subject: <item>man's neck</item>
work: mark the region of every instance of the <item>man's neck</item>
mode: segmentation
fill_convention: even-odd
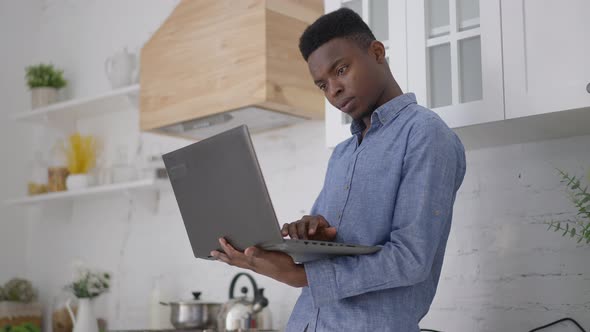
[[[371,124],[371,118],[374,111],[384,104],[393,99],[403,94],[403,92],[395,80],[392,77],[392,82],[389,84],[387,89],[385,89],[379,98],[372,111],[361,119],[366,127],[362,132],[361,139],[365,137],[366,134],[370,128]]]

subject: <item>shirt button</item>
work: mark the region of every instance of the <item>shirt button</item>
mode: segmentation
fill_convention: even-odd
[[[345,191],[349,190],[349,185],[346,185],[345,187]]]
[[[339,219],[343,216],[342,215],[340,212],[338,215],[338,219]]]

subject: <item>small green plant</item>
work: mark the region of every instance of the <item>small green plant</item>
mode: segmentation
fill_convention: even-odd
[[[5,327],[0,328],[0,332],[40,332],[41,330],[39,327],[34,324],[30,323],[21,323],[23,324],[13,326],[9,325],[3,326]]]
[[[556,232],[563,231],[562,236],[569,236],[572,238],[577,238],[578,243],[584,241],[588,244],[590,244],[590,193],[588,190],[588,186],[583,186],[580,178],[571,175],[559,169],[558,170],[561,177],[561,183],[565,184],[568,190],[567,192],[570,199],[574,204],[578,211],[574,220],[558,221],[554,221],[548,222],[549,226],[548,230],[552,229]],[[588,181],[590,181],[590,171],[588,174]]]
[[[109,290],[110,282],[110,274],[105,272],[96,271],[92,271],[88,269],[80,269],[78,279],[65,287],[66,289],[70,291],[78,298],[94,298]]]
[[[36,292],[33,287],[30,281],[23,279],[17,278],[13,278],[6,283],[3,288],[2,297],[3,300],[13,302],[29,303],[33,302],[36,298]]]
[[[66,86],[67,82],[63,77],[63,70],[59,70],[54,68],[53,64],[44,64],[42,63],[40,64],[26,67],[26,77],[29,88],[48,87],[52,87],[58,89],[62,88]]]

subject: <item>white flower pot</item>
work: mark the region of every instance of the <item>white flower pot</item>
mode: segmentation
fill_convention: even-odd
[[[86,174],[70,174],[66,179],[66,184],[67,190],[77,190],[87,188],[89,185],[88,179],[88,175]]]
[[[58,91],[56,88],[48,87],[40,87],[36,88],[31,88],[31,98],[32,96],[31,104],[33,109],[39,108],[56,102],[58,98]]]

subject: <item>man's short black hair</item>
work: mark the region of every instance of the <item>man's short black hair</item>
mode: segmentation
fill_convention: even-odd
[[[372,41],[376,40],[371,30],[358,14],[349,8],[340,8],[340,9],[324,15],[317,19],[314,23],[307,27],[300,38],[299,47],[301,53],[306,62],[311,53],[324,44],[332,39],[340,37],[350,39],[356,42],[358,46],[364,49],[368,49]]]

